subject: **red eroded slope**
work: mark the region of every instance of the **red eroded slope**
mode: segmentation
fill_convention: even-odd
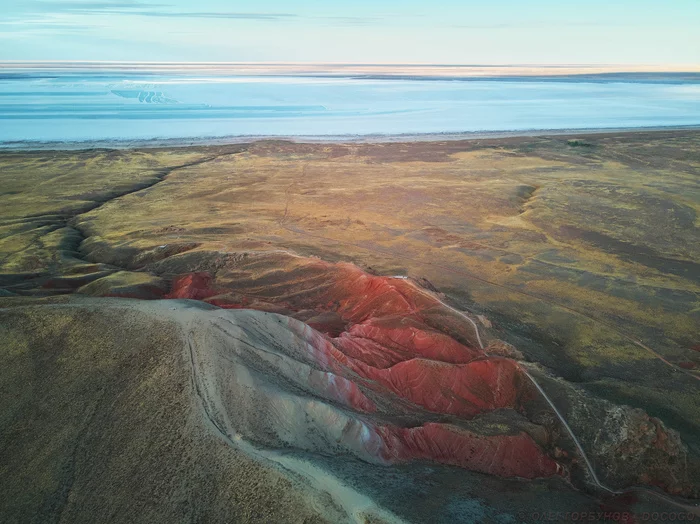
[[[504,358],[487,358],[465,364],[457,365],[427,360],[416,359],[400,363],[388,369],[379,370],[365,366],[354,367],[358,374],[375,381],[398,395],[430,411],[470,418],[482,413],[501,408],[520,408],[520,398],[529,393],[529,389],[522,379],[522,372],[514,362]]]
[[[506,477],[520,477],[529,479],[564,474],[563,467],[543,453],[528,434],[485,436],[442,424],[428,423],[423,426],[414,428],[402,428],[390,427],[382,428],[382,434],[390,455],[389,460],[393,458],[400,460],[430,460],[440,463],[462,467],[471,470]]]
[[[455,364],[423,359],[410,359],[385,369],[376,368],[350,356],[334,345],[332,340],[302,323],[290,323],[289,328],[307,343],[306,347],[311,360],[325,370],[342,376],[350,373],[364,379],[363,385],[385,395],[390,392],[432,412],[470,418],[479,414],[501,408],[520,408],[523,401],[529,399],[533,393],[516,362],[500,357],[485,357],[465,364]],[[373,351],[381,351],[382,345],[371,341]]]
[[[178,276],[173,280],[171,291],[165,298],[178,299],[188,299],[203,300],[222,293],[214,287],[212,276],[207,272],[196,272]]]
[[[466,325],[463,317],[448,308],[430,293],[406,279],[370,275],[351,263],[330,263],[314,258],[304,258],[282,253],[266,253],[247,257],[228,272],[224,270],[218,271],[216,281],[204,272],[192,273],[175,278],[170,298],[193,298],[194,291],[201,296],[202,292],[228,307],[235,307],[243,300],[264,301],[282,304],[294,311],[311,310],[336,312],[346,323],[357,324],[369,320],[384,318],[412,319],[425,327],[436,327],[440,331],[451,330],[460,338],[472,340],[474,333],[472,327]]]
[[[443,333],[428,328],[424,325],[410,318],[398,318],[392,317],[365,320],[363,323],[353,325],[333,342],[345,352],[374,367],[384,368],[412,358],[422,358],[453,363],[465,363],[482,356],[483,352],[463,345]],[[381,353],[364,351],[364,341],[371,341],[384,348]]]
[[[360,412],[377,412],[377,406],[363,393],[362,388],[384,397],[389,404],[399,397],[428,411],[470,419],[477,415],[501,408],[518,408],[533,392],[516,363],[506,358],[488,356],[480,349],[463,344],[454,338],[453,330],[441,331],[438,326],[454,324],[462,330],[461,338],[475,340],[473,327],[434,296],[407,280],[369,275],[352,264],[329,264],[319,260],[295,261],[291,271],[267,268],[258,258],[253,274],[238,270],[239,280],[224,279],[216,282],[208,273],[194,273],[180,276],[174,280],[169,298],[195,298],[226,308],[247,308],[283,312],[290,316],[298,316],[326,332],[322,333],[302,322],[289,321],[289,328],[305,342],[306,354],[298,356],[320,370],[309,373],[308,384],[311,390]],[[484,436],[439,424],[428,424],[419,427],[403,428],[391,425],[371,426],[372,439],[359,432],[354,438],[363,443],[369,454],[386,461],[429,460],[498,475],[529,478],[554,475],[560,467],[525,434]]]
[[[331,312],[338,321],[321,320],[315,323],[316,328],[338,338],[337,345],[368,364],[378,367],[387,367],[412,358],[425,358],[455,363],[464,363],[481,356],[482,352],[457,341],[454,336],[466,340],[476,340],[473,327],[434,296],[405,279],[369,275],[356,266],[346,263],[330,264],[317,259],[302,259],[275,254],[266,262],[259,257],[252,262],[248,271],[237,269],[233,280],[230,274],[220,282],[216,281],[206,272],[191,273],[176,277],[167,298],[189,298],[203,300],[223,308],[248,308],[292,314],[302,311],[316,311],[320,315]],[[368,350],[351,343],[346,343],[348,338],[374,341],[385,349],[380,353],[370,344]]]
[[[245,297],[239,288],[231,289],[230,283],[218,287],[208,273],[191,273],[174,279],[170,298],[197,298],[225,308],[246,307],[271,311],[275,299],[280,307],[318,311],[317,319],[328,313],[346,323],[345,330],[332,340],[311,329],[303,335],[310,338],[312,359],[326,371],[343,374],[349,370],[367,380],[364,385],[380,392],[391,392],[429,411],[471,418],[479,414],[501,408],[520,408],[521,399],[529,399],[530,389],[518,366],[510,359],[489,357],[481,350],[466,346],[450,336],[427,325],[425,317],[454,316],[453,312],[433,296],[407,280],[369,275],[350,263],[330,264],[315,259],[289,276],[290,282],[285,283],[283,274],[278,271],[272,272],[274,280],[267,276],[268,282],[279,296],[259,298],[265,291],[259,286],[255,286],[256,297]],[[305,293],[299,283],[303,283],[310,289]],[[235,295],[237,302],[230,302]]]

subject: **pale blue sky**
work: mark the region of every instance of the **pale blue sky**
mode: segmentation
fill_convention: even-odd
[[[354,0],[346,2],[311,0],[294,1],[260,0],[253,2],[211,0],[0,0],[0,60],[236,61],[320,61],[366,63],[515,64],[700,64],[700,0],[578,0],[495,0],[485,1],[463,0]]]

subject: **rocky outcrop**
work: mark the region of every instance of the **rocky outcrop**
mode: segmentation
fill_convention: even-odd
[[[677,432],[670,430],[658,419],[650,416],[642,410],[618,405],[586,395],[580,391],[569,389],[568,395],[570,407],[567,414],[572,424],[579,428],[579,436],[595,465],[600,477],[612,486],[628,486],[643,485],[654,486],[667,492],[688,497],[696,497],[700,494],[695,486],[692,477],[697,474],[698,464],[693,461]]]

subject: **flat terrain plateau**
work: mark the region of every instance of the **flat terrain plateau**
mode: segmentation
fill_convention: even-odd
[[[260,141],[247,144],[151,149],[0,152],[0,393],[0,449],[5,449],[0,474],[0,521],[80,522],[101,516],[113,521],[220,521],[263,522],[368,521],[519,522],[544,509],[694,509],[700,488],[700,130],[361,144]],[[513,378],[514,401],[481,403],[487,394],[474,386],[467,401],[455,399],[442,374],[435,380],[444,398],[382,374],[413,360],[416,334],[483,353],[485,361],[501,358],[528,373],[571,426],[574,438],[526,379]],[[202,328],[222,307],[260,357],[304,326],[313,328],[308,344],[359,359],[317,368],[348,381],[348,397],[323,397],[315,380],[297,382],[302,357],[283,353],[265,365],[238,351],[228,377],[224,348],[210,355],[214,335]],[[498,449],[489,465],[472,458],[456,459],[406,436],[409,428],[447,425],[480,441],[524,436],[541,452],[531,480]],[[327,418],[362,422],[401,449],[378,466],[349,436],[314,438],[319,429],[333,426]],[[421,362],[468,366],[461,357],[419,353]],[[270,314],[289,327],[257,331],[270,319]],[[391,348],[396,359],[385,363],[373,352]],[[320,403],[340,411],[313,417]],[[294,404],[300,419],[278,415]],[[240,422],[254,416],[281,424]],[[565,470],[549,477],[549,460]],[[221,385],[235,375],[242,389]],[[240,401],[253,388],[267,393]],[[20,493],[16,478],[31,486]],[[347,339],[371,341],[361,348]],[[246,317],[249,308],[264,317]]]

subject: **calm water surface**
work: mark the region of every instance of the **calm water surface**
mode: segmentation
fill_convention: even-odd
[[[643,82],[511,79],[493,80],[428,80],[274,77],[198,77],[181,75],[155,76],[120,73],[69,74],[0,72],[0,142],[222,137],[240,135],[340,135],[446,133],[488,131],[700,125],[700,81],[678,82],[672,78]]]

